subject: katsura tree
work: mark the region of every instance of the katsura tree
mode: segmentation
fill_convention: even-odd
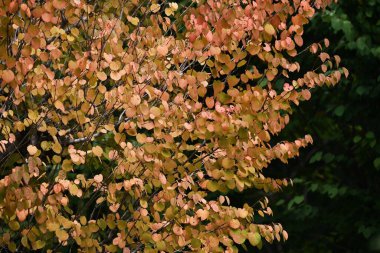
[[[278,179],[265,176],[265,170],[275,158],[285,163],[313,140],[309,135],[299,139],[279,141],[277,136],[288,123],[292,107],[311,97],[311,89],[317,86],[335,85],[348,70],[339,67],[340,57],[327,55],[328,39],[303,46],[304,27],[315,14],[328,6],[332,0],[256,0],[207,0],[173,2],[149,0],[86,0],[3,0],[0,4],[0,130],[0,245],[5,251],[84,252],[235,252],[246,244],[261,247],[264,241],[286,240],[288,236],[280,223],[260,224],[256,217],[273,215],[266,194],[278,191],[292,181],[286,178]],[[254,205],[232,206],[227,194],[252,188],[264,194]],[[301,66],[297,60],[309,56],[314,62],[308,66]]]

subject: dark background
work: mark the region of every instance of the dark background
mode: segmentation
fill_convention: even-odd
[[[295,185],[269,197],[274,214],[270,221],[280,222],[289,233],[289,240],[285,243],[275,243],[271,245],[264,245],[262,252],[290,252],[322,253],[337,252],[380,252],[380,43],[380,0],[341,0],[327,11],[318,15],[306,29],[306,41],[317,41],[325,37],[330,39],[330,53],[341,55],[342,65],[348,68],[350,72],[349,78],[333,88],[325,87],[314,89],[311,101],[302,103],[291,117],[291,123],[281,135],[282,139],[291,140],[309,133],[314,138],[314,144],[302,151],[299,158],[293,160],[288,164],[272,163],[266,172],[268,176],[279,177],[293,177]],[[258,200],[256,192],[246,192],[239,196],[239,201],[253,203]],[[249,249],[250,253],[258,249]]]

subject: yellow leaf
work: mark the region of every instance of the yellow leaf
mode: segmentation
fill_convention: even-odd
[[[63,159],[62,166],[63,171],[71,171],[73,169],[73,165],[71,161],[72,160],[69,160],[65,159],[64,161]]]
[[[273,26],[269,23],[267,23],[266,25],[265,23],[264,29],[266,33],[270,35],[274,35],[276,32]]]
[[[97,221],[97,225],[103,230],[106,228],[107,224],[105,220],[103,219],[98,219]]]
[[[175,2],[171,2],[170,4],[169,2],[169,7],[174,11],[176,11],[178,8],[178,4]]]
[[[127,18],[129,22],[135,26],[137,26],[139,22],[139,19],[137,17],[133,17],[129,16]]]
[[[76,37],[78,37],[80,33],[79,29],[78,29],[75,27],[71,29],[71,34]]]
[[[240,61],[237,65],[237,67],[241,67],[245,65],[247,62],[246,60],[244,60]]]
[[[80,222],[83,226],[87,224],[87,220],[85,216],[81,216],[80,218]]]
[[[232,168],[235,164],[234,160],[232,160],[228,158],[224,158],[222,161],[222,164],[223,168],[228,169]]]
[[[63,112],[65,111],[65,109],[64,105],[60,100],[56,100],[54,103],[54,105],[55,107]]]
[[[208,181],[207,185],[207,189],[212,192],[214,192],[218,190],[219,188],[219,186],[217,182],[213,181],[209,180],[211,181]]]
[[[202,245],[201,239],[200,241],[198,238],[192,238],[191,242],[191,246],[196,249],[200,248]]]
[[[170,16],[174,13],[172,9],[170,8],[165,8],[165,14],[168,16]]]
[[[256,246],[260,243],[261,239],[261,237],[259,233],[257,232],[251,232],[249,233],[248,234],[248,239],[250,243],[252,246]]]
[[[46,151],[50,149],[51,147],[51,142],[46,141],[42,141],[41,144],[41,146],[42,150]]]
[[[153,207],[156,211],[160,212],[164,210],[165,208],[165,203],[163,202],[157,202],[155,203],[154,203]]]
[[[11,229],[11,230],[16,231],[20,229],[20,224],[15,220],[12,221],[8,223],[10,224],[8,224]]]
[[[21,240],[22,245],[25,247],[29,249],[30,247],[28,243],[28,238],[25,236],[23,236]]]
[[[46,228],[50,231],[56,231],[60,229],[60,225],[58,223],[54,222],[47,222],[46,224]]]
[[[56,164],[60,163],[62,159],[61,158],[60,156],[54,155],[53,158],[53,162]]]
[[[44,242],[46,241],[38,240],[34,242],[32,242],[32,246],[33,250],[38,250],[43,248],[43,246],[44,248],[46,243]]]
[[[75,39],[73,36],[69,35],[67,35],[67,39],[69,42],[73,42]]]
[[[64,230],[56,230],[56,232],[55,232],[57,237],[59,240],[60,241],[65,241],[69,238],[69,234]]]
[[[62,150],[62,148],[61,144],[57,141],[52,145],[52,149],[55,153],[60,154]]]
[[[38,120],[39,116],[37,111],[32,110],[28,109],[28,118],[32,120],[34,122],[36,122]]]
[[[156,246],[157,250],[161,251],[165,251],[166,250],[166,246],[165,241],[158,241],[156,244]]]
[[[76,196],[78,194],[79,190],[77,186],[78,185],[72,184],[70,184],[69,189],[70,194],[74,196]]]
[[[160,10],[160,5],[158,4],[152,4],[150,8],[151,12],[156,13]]]
[[[101,157],[103,153],[103,149],[99,146],[96,146],[92,148],[92,151],[95,156],[100,157]]]
[[[144,208],[147,208],[148,206],[148,202],[146,200],[142,199],[140,199],[140,206]]]
[[[153,107],[150,109],[150,113],[155,117],[157,117],[161,114],[161,110],[157,107]]]

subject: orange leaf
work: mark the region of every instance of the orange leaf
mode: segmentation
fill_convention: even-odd
[[[4,70],[2,73],[2,79],[3,79],[5,83],[9,83],[14,80],[15,77],[13,72],[10,70]]]
[[[28,153],[33,156],[34,155],[38,152],[38,151],[37,147],[33,145],[29,145],[27,148]]]
[[[161,46],[161,45],[157,47],[157,51],[160,56],[166,56],[168,53],[168,47],[166,46]]]
[[[228,83],[230,87],[232,87],[239,83],[240,79],[233,75],[232,76],[228,76],[227,79],[227,83]]]

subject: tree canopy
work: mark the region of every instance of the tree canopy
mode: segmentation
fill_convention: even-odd
[[[210,0],[181,2],[124,0],[87,1],[81,0],[23,1],[5,0],[0,3],[0,74],[1,78],[0,159],[1,168],[0,191],[0,245],[7,251],[86,252],[235,252],[246,244],[261,248],[263,240],[269,242],[287,240],[288,234],[279,222],[259,222],[257,218],[273,215],[267,196],[292,183],[290,176],[270,177],[265,170],[275,160],[285,163],[299,154],[299,150],[313,142],[310,134],[294,139],[282,139],[280,133],[289,122],[294,108],[311,97],[311,89],[321,86],[335,86],[348,71],[339,67],[341,57],[327,52],[330,43],[328,38],[304,44],[304,28],[315,15],[331,4],[330,0],[275,1],[271,0],[245,1]],[[253,188],[263,195],[253,203],[237,206],[230,203],[229,194]]]

